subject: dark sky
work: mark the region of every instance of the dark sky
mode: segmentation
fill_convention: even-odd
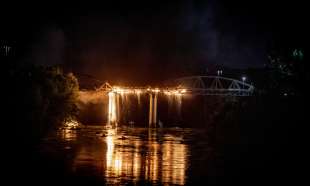
[[[5,31],[1,38],[9,39],[22,47],[27,60],[35,63],[48,65],[62,63],[75,72],[90,74],[102,79],[112,79],[116,81],[133,80],[144,78],[163,78],[193,73],[204,73],[209,66],[216,65],[222,65],[234,68],[261,67],[266,63],[268,50],[275,44],[296,47],[300,47],[300,42],[305,32],[303,28],[304,22],[305,6],[298,1],[287,2],[262,0],[244,1],[239,0],[231,1],[218,0],[162,2],[153,0],[140,2],[126,1],[116,1],[96,3],[89,1],[77,4],[76,2],[66,3],[53,1],[38,3],[27,2],[23,4],[13,2],[1,7],[7,7],[1,16]]]

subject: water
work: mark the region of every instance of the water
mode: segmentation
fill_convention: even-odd
[[[56,157],[62,160],[66,166],[65,177],[84,178],[114,185],[141,184],[172,185],[182,185],[189,184],[193,182],[200,181],[201,176],[208,177],[212,174],[212,166],[214,163],[214,151],[210,143],[204,130],[175,128],[150,129],[146,128],[132,128],[126,127],[114,129],[100,126],[89,126],[79,130],[73,130],[63,129],[45,139],[40,150],[50,158]]]

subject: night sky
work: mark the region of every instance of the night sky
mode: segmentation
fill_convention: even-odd
[[[2,29],[1,39],[5,38],[19,47],[19,52],[25,62],[45,65],[64,64],[66,68],[78,73],[89,74],[104,80],[125,81],[136,81],[141,78],[152,79],[160,79],[189,74],[204,74],[209,66],[222,65],[233,68],[248,68],[263,67],[267,62],[267,54],[269,50],[277,45],[286,45],[292,47],[302,47],[302,42],[306,31],[304,29],[305,5],[297,1],[288,2],[263,0],[245,1],[226,1],[220,0],[163,2],[152,0],[141,2],[127,2],[119,1],[95,3],[88,1],[79,4],[75,2],[67,3],[52,1],[39,4],[27,2],[23,4],[11,2],[2,6],[5,10],[1,11]]]

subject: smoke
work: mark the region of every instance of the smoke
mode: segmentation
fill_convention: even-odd
[[[240,16],[243,14],[232,8],[231,10],[238,12],[234,15],[230,15],[224,7],[223,5],[211,0],[197,7],[195,3],[189,1],[183,12],[183,17],[180,23],[181,29],[190,34],[194,44],[196,52],[194,53],[203,64],[197,64],[204,67],[205,67],[211,64],[221,65],[234,68],[262,67],[266,59],[266,47],[267,39],[265,33],[259,29],[259,25],[255,24],[257,21],[253,17],[247,16]]]
[[[212,0],[202,2],[194,1],[181,1],[177,3],[157,3],[153,6],[133,9],[135,7],[123,7],[125,11],[120,11],[118,6],[105,8],[110,11],[105,11],[82,7],[78,8],[75,15],[66,10],[63,17],[57,22],[63,22],[61,28],[54,25],[49,25],[42,28],[35,37],[36,39],[32,45],[29,60],[36,64],[46,65],[63,64],[75,73],[89,74],[99,79],[120,84],[138,83],[142,84],[162,81],[167,79],[189,74],[201,74],[209,64],[216,64],[243,68],[263,64],[264,48],[264,42],[256,31],[255,21],[241,22],[237,17],[233,18],[229,15],[225,15],[225,10],[221,10],[219,4]],[[83,17],[80,12],[86,12]]]
[[[105,122],[107,121],[108,111],[108,103],[109,99],[106,92],[102,91],[101,92],[97,91],[79,91],[78,101],[77,104],[79,111],[78,117],[77,118],[80,122],[84,123],[93,124],[91,123]]]
[[[78,100],[80,103],[85,104],[95,104],[104,103],[104,100],[106,100],[107,96],[105,92],[101,91],[79,91]]]

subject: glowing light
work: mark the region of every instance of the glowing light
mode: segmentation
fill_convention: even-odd
[[[143,91],[139,89],[135,89],[135,93],[137,97],[138,101],[138,104],[140,107],[141,103],[141,97],[140,96],[142,92]]]
[[[61,130],[60,133],[62,138],[67,141],[71,141],[76,140],[77,136],[77,131],[68,129],[63,129],[65,130]]]
[[[144,93],[151,93],[149,92],[156,93],[162,93],[166,95],[179,95],[184,94],[188,91],[186,89],[180,88],[165,88],[167,89],[153,88],[149,87],[145,88],[141,88],[127,87],[123,87],[115,86],[112,88],[112,92],[118,94],[122,95],[127,94],[133,94],[140,95]]]
[[[107,136],[106,141],[107,145],[107,149],[106,156],[107,167],[111,167],[112,165],[113,154],[114,148],[114,136]]]
[[[183,140],[183,136],[168,134],[161,136],[162,142],[159,142],[156,130],[149,130],[147,139],[137,136],[126,135],[127,140],[120,139],[125,133],[118,134],[117,129],[107,129],[107,135],[101,145],[87,145],[80,149],[74,158],[73,169],[75,171],[90,165],[96,168],[96,170],[102,170],[108,184],[115,184],[120,185],[123,179],[133,179],[133,185],[137,185],[141,179],[144,179],[150,183],[157,183],[161,182],[162,185],[182,185],[186,184],[186,175],[189,153],[188,145],[181,143]],[[92,161],[85,161],[85,159],[90,159],[92,156]],[[142,153],[147,150],[147,155]]]
[[[185,89],[179,89],[169,90],[170,89],[163,91],[164,94],[168,96],[181,96],[187,92],[187,90]]]
[[[181,92],[183,94],[187,92],[187,90],[185,89],[181,89],[180,93]]]
[[[139,89],[135,89],[135,93],[137,94],[141,94],[142,92],[143,91]]]
[[[115,130],[111,129],[109,129],[108,134],[109,134],[106,138],[107,149],[106,154],[106,165],[107,169],[106,176],[110,177],[111,176],[119,176],[121,175],[124,168],[123,165],[123,159],[122,154],[115,150],[116,136]]]
[[[168,91],[164,91],[164,94],[170,96],[173,94],[171,92],[167,90]]]
[[[125,90],[122,89],[118,87],[115,87],[114,89],[113,87],[113,91],[116,93],[122,94],[125,93]]]
[[[160,92],[160,89],[158,88],[156,88],[151,91],[157,93]]]
[[[122,170],[122,163],[121,159],[115,159],[114,163],[114,167],[117,171],[118,172]]]
[[[115,123],[116,121],[116,104],[115,93],[113,92],[109,92],[108,94],[109,98],[109,102],[108,115],[108,120],[109,124]]]
[[[170,138],[170,140],[167,140],[162,146],[162,176],[161,181],[164,183],[170,183],[180,185],[184,185],[185,183],[185,179],[186,179],[185,175],[187,160],[186,156],[188,152],[186,145],[177,142],[182,139],[179,139],[173,136],[168,135],[164,137],[166,138]],[[174,140],[172,142],[171,139],[172,139]]]
[[[79,127],[80,125],[77,121],[73,120],[68,120],[70,121],[66,121],[64,124],[64,127],[72,129],[75,129]]]

